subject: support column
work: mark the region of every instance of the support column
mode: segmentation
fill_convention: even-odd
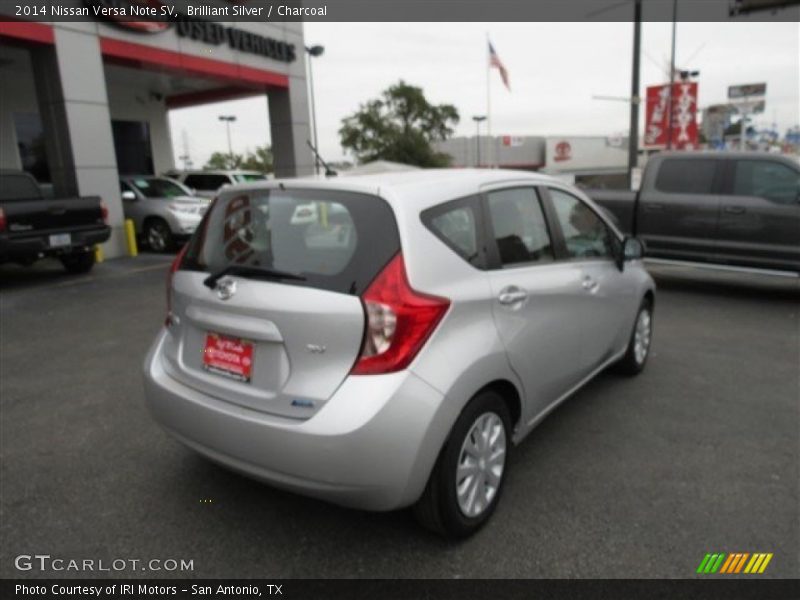
[[[109,224],[112,229],[111,239],[103,245],[105,256],[112,257],[123,255],[125,251],[124,221],[103,64],[97,36],[55,26],[55,45],[34,49],[31,53],[38,102],[46,139],[46,151],[56,196],[97,195],[103,199],[109,210]]]
[[[275,172],[276,177],[291,177],[313,175],[315,163],[313,155],[307,144],[310,139],[309,109],[305,79],[300,77],[290,77],[289,89],[272,89],[268,91],[270,123]],[[304,60],[304,51],[297,59]]]

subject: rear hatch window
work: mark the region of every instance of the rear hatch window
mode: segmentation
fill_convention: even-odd
[[[223,193],[206,214],[170,284],[171,322],[164,350],[166,371],[174,378],[226,402],[285,417],[306,419],[320,409],[340,386],[359,357],[364,336],[365,316],[361,295],[400,248],[395,216],[386,201],[370,195],[326,191],[272,189]],[[231,293],[220,293],[231,285]]]
[[[359,295],[400,248],[396,223],[391,207],[383,200],[374,196],[349,192],[296,189],[272,189],[237,193],[220,196],[190,244],[181,268],[217,274],[228,266],[254,267],[297,276],[285,278],[284,283],[348,294]]]

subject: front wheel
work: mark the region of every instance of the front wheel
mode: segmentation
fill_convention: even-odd
[[[489,519],[498,504],[504,480],[508,453],[511,443],[511,426],[509,413],[505,402],[495,391],[485,391],[475,396],[466,407],[455,423],[434,468],[422,497],[415,506],[415,515],[424,526],[447,537],[460,538],[473,534]]]
[[[66,271],[73,274],[81,274],[89,272],[93,268],[95,261],[95,256],[93,250],[87,251],[76,251],[64,256],[60,259]]]
[[[148,246],[152,251],[161,253],[171,250],[174,245],[173,235],[168,224],[164,221],[160,219],[153,219],[146,222],[144,229],[144,236]]]
[[[636,375],[643,370],[649,356],[652,338],[653,308],[650,299],[645,299],[639,309],[626,353],[617,365],[617,371],[627,375]]]

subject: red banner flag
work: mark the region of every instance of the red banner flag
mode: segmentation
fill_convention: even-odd
[[[672,147],[674,149],[693,149],[698,147],[698,130],[696,117],[697,111],[698,83],[694,82],[673,82]],[[644,146],[650,148],[666,148],[668,144],[670,125],[669,120],[669,84],[647,87],[646,100],[646,123],[644,141]]]

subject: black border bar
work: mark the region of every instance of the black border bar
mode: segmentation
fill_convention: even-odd
[[[193,9],[195,17],[225,22],[271,22],[275,23],[304,21],[329,22],[630,22],[633,18],[635,0],[283,0],[147,0],[150,6],[159,5],[170,8],[169,15],[155,18],[167,21],[189,16]],[[677,0],[677,21],[714,22],[729,21],[748,22],[771,21],[800,22],[800,0]],[[96,20],[92,6],[98,4],[116,8],[129,6],[142,0],[0,0],[0,20],[22,19],[44,22],[75,22]],[[640,0],[642,4],[642,21],[673,21],[674,0]],[[197,9],[226,8],[227,16],[198,14]],[[237,6],[261,9],[258,14],[233,14]],[[89,9],[89,16],[70,14],[74,9]],[[142,19],[128,14],[131,19]]]
[[[191,598],[226,598],[246,600],[258,598],[353,600],[372,598],[399,600],[444,598],[458,600],[514,599],[537,600],[560,599],[578,600],[601,599],[618,600],[628,598],[662,600],[699,600],[712,599],[739,600],[790,600],[800,598],[800,579],[763,579],[731,577],[683,580],[475,580],[455,579],[407,580],[349,579],[331,580],[309,579],[62,579],[4,579],[0,585],[0,597],[5,599],[44,598],[59,600],[94,598],[103,599],[134,599],[145,598],[181,600]],[[211,589],[211,594],[193,594],[193,585]],[[225,594],[216,593],[220,586],[245,589]],[[34,586],[45,593],[29,593]],[[27,586],[28,593],[24,593],[16,586]],[[131,593],[120,593],[127,584]],[[102,591],[99,595],[90,591],[98,588]]]

